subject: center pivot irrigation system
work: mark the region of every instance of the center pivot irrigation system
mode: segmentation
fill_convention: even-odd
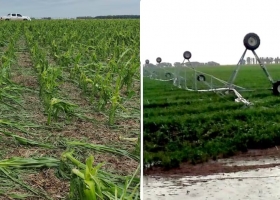
[[[238,92],[245,91],[252,91],[239,86],[233,84],[238,74],[240,68],[244,59],[247,50],[251,50],[259,64],[262,69],[272,85],[271,89],[274,95],[280,95],[280,81],[274,81],[270,75],[265,65],[261,61],[255,51],[259,47],[260,43],[260,39],[258,35],[254,33],[248,33],[244,38],[243,42],[245,47],[246,48],[239,61],[229,80],[225,81],[206,73],[199,71],[192,66],[190,59],[192,55],[190,51],[185,51],[183,54],[184,59],[180,67],[176,67],[172,72],[168,72],[164,69],[165,70],[159,70],[156,66],[151,73],[147,70],[144,70],[144,76],[147,76],[153,79],[164,81],[173,81],[173,85],[184,89],[189,91],[208,92],[213,92],[224,95],[230,93],[228,92],[233,92],[237,98],[234,100],[237,102],[241,102],[247,105],[252,105],[252,103],[242,97],[242,95]],[[163,61],[159,56],[156,60],[159,65]],[[149,65],[149,60],[146,60],[146,64]],[[185,73],[184,78],[181,74]],[[186,59],[188,63],[185,63]]]

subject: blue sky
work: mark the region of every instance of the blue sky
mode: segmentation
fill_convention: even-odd
[[[140,0],[0,0],[0,16],[6,15],[12,12],[18,13],[32,17],[39,18],[43,17],[62,18],[68,18],[80,16],[88,16],[111,15],[140,15]]]

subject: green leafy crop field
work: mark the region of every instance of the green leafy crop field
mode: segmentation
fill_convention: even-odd
[[[234,83],[247,89],[254,90],[240,92],[243,97],[255,105],[249,106],[233,101],[236,97],[232,94],[220,95],[210,92],[187,91],[174,86],[172,81],[161,81],[155,80],[145,77],[143,82],[144,88],[144,164],[158,164],[166,168],[170,168],[179,166],[181,162],[186,162],[197,163],[221,157],[225,157],[233,155],[237,152],[244,152],[250,149],[261,149],[270,147],[280,144],[280,96],[276,96],[272,95],[271,84],[265,75],[260,66],[256,65],[242,66]],[[197,70],[213,75],[227,82],[236,66],[218,66],[216,67],[198,67]],[[280,79],[280,65],[270,65],[266,67],[275,81]],[[181,68],[178,73],[183,77],[187,75],[185,70]],[[164,70],[174,72],[174,68]]]
[[[0,143],[0,199],[24,199],[28,200],[43,199],[69,199],[73,200],[102,199],[140,199],[140,179],[139,175],[140,157],[139,145],[140,129],[140,61],[139,57],[140,45],[140,19],[132,20],[38,20],[22,22],[10,21],[1,21],[0,26]]]

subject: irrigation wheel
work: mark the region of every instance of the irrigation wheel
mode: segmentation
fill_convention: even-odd
[[[243,42],[245,47],[248,49],[253,51],[254,50],[258,48],[260,44],[260,39],[258,35],[254,33],[248,33],[244,38]]]
[[[183,54],[183,57],[188,60],[190,59],[192,55],[191,52],[187,51],[186,50]]]
[[[171,76],[171,73],[167,72],[165,75],[166,78],[171,78],[172,74]]]
[[[279,95],[280,93],[280,81],[275,81],[277,82],[273,83],[273,90],[272,88],[273,91],[274,96],[275,95]]]
[[[157,63],[161,63],[162,59],[159,57],[156,59]]]
[[[197,77],[197,81],[205,81],[206,79],[204,75],[198,75]]]

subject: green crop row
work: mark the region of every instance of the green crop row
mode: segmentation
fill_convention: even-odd
[[[84,93],[90,97],[91,102],[95,105],[98,110],[104,111],[109,108],[109,124],[114,125],[116,112],[119,108],[125,111],[125,109],[122,105],[128,95],[130,97],[135,93],[133,84],[135,79],[140,79],[139,68],[140,61],[139,58],[140,36],[139,31],[139,20],[127,20],[123,22],[116,20],[108,21],[102,20],[100,21],[89,21],[81,22],[69,21],[66,23],[61,21],[53,22],[36,23],[27,25],[26,30],[32,32],[33,40],[40,46],[46,48],[46,56],[54,60],[63,71],[70,74],[70,79],[76,82],[81,89],[83,89]],[[127,90],[124,94],[123,89]],[[51,28],[53,31],[47,31]]]
[[[218,158],[230,156],[240,151],[246,152],[249,149],[258,149],[271,147],[280,144],[280,123],[279,110],[280,97],[272,95],[270,88],[271,86],[259,66],[244,66],[240,71],[235,83],[248,89],[253,89],[253,91],[241,92],[242,96],[251,101],[254,105],[248,107],[240,103],[234,102],[235,96],[232,94],[216,94],[213,92],[193,92],[178,88],[174,86],[172,81],[164,82],[158,81],[148,78],[144,78],[144,111],[143,115],[144,119],[144,160],[145,164],[157,164],[167,168],[178,167],[181,162],[187,162],[196,163]],[[199,70],[216,76],[226,81],[235,67],[229,66],[220,66],[218,67],[200,67]],[[276,80],[280,75],[279,65],[271,65],[267,67],[271,74]],[[184,70],[182,67],[180,75],[184,77]],[[176,69],[163,69],[172,71]]]
[[[136,164],[140,162],[139,153],[140,146],[138,138],[128,138],[130,133],[138,132],[133,123],[131,132],[117,138],[113,133],[122,131],[122,125],[110,127],[106,125],[107,116],[110,125],[114,125],[117,117],[122,118],[137,118],[133,116],[140,112],[134,108],[134,103],[130,100],[136,93],[134,84],[138,85],[140,80],[139,65],[139,55],[140,33],[139,20],[96,20],[86,21],[57,20],[49,22],[42,21],[22,22],[3,22],[0,26],[0,99],[2,117],[0,121],[0,136],[3,147],[1,151],[2,158],[0,166],[0,196],[4,198],[13,198],[28,199],[34,197],[51,199],[46,189],[25,179],[33,169],[39,175],[44,167],[59,172],[56,175],[60,182],[67,182],[70,188],[63,188],[63,192],[54,195],[64,198],[77,199],[139,199],[140,189],[139,168]],[[92,152],[96,152],[96,157],[100,160],[100,154],[106,153],[104,161],[113,156],[122,156],[133,160],[131,168],[136,170],[132,176],[123,176],[126,172],[122,172],[118,169],[110,169],[111,164],[119,164],[117,159],[105,166],[110,173],[106,172],[100,169],[104,164],[94,162]],[[99,143],[114,146],[119,145],[121,149],[94,144],[95,140]],[[60,151],[67,149],[68,153],[63,154],[62,158],[58,158]],[[100,115],[105,117],[95,121],[90,117]],[[72,116],[81,117],[72,119],[70,124],[64,120]],[[130,109],[136,110],[136,114],[123,113]],[[80,95],[78,86],[82,89],[85,94]],[[88,99],[90,99],[93,106],[88,106]],[[32,153],[22,157],[25,151]],[[77,153],[72,154],[71,149],[75,149]],[[135,152],[131,152],[133,148],[134,144],[136,148]],[[76,93],[68,96],[69,91]],[[45,180],[51,183],[55,180]],[[71,100],[64,101],[64,97]],[[47,125],[43,124],[46,118]],[[95,105],[96,109],[90,110]],[[73,141],[74,137],[78,141]],[[77,103],[78,107],[72,101]]]

